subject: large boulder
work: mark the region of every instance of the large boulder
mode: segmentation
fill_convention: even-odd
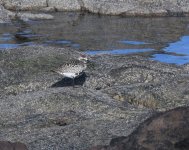
[[[185,150],[189,149],[189,126],[188,128],[189,121],[188,117],[189,113],[189,107],[182,107],[184,108],[179,108],[163,113],[157,115],[147,120],[139,126],[137,130],[127,137],[119,137],[112,139],[109,146],[96,146],[90,149],[93,150],[134,150],[143,149],[150,150],[155,149],[160,150],[164,149],[169,150]]]

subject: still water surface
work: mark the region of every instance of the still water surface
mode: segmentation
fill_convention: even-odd
[[[51,45],[61,47],[71,47],[79,49],[88,54],[93,55],[101,53],[116,54],[121,54],[126,55],[134,53],[144,54],[148,55],[150,59],[156,60],[167,63],[172,63],[180,65],[187,63],[189,63],[189,18],[185,17],[175,17],[153,18],[124,18],[117,16],[101,16],[90,14],[82,15],[78,13],[66,12],[68,13],[55,13],[55,20],[35,21],[30,21],[25,23],[15,22],[11,25],[3,24],[0,25],[0,49],[15,48],[22,46],[35,45],[44,45],[46,46]]]

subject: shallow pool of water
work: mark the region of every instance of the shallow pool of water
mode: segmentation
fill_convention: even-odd
[[[14,22],[13,25],[0,24],[0,49],[9,48],[16,48],[21,46],[34,45],[44,45],[46,46],[51,45],[61,47],[73,47],[92,55],[101,53],[116,54],[121,54],[125,55],[135,53],[146,53],[149,55],[149,59],[157,60],[163,62],[181,65],[189,62],[189,18],[185,17],[175,17],[153,18],[141,18],[137,17],[133,18],[132,17],[126,18],[115,16],[101,16],[90,14],[82,15],[78,13],[69,12],[65,13],[55,13],[55,20],[35,21],[31,21],[24,23]]]

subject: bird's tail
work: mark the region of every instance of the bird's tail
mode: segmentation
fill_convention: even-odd
[[[49,70],[52,72],[57,73],[57,71],[55,70]]]

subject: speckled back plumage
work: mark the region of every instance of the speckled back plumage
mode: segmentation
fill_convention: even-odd
[[[66,73],[72,73],[76,75],[74,76],[78,76],[87,68],[87,64],[84,62],[77,60],[72,60],[69,62],[64,64],[59,68],[55,70],[54,71],[62,75],[64,75]]]

